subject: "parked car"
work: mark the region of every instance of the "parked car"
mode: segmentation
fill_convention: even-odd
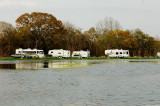
[[[15,54],[11,55],[11,57],[16,58],[24,58],[24,54]]]

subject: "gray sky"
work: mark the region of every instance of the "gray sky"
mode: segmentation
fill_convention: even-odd
[[[106,17],[111,17],[119,21],[124,30],[127,29],[134,29],[139,28],[144,32],[152,36],[159,36],[160,38],[160,5],[160,0],[0,0],[0,21],[5,21],[10,23],[14,25],[15,27],[15,20],[21,15],[25,13],[40,12],[44,12],[52,14],[60,20],[64,22],[68,21],[80,28],[84,31],[89,29],[91,27],[95,27],[97,23],[98,22]]]

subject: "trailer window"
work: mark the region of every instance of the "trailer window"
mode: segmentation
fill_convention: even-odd
[[[128,52],[125,53],[128,54]]]
[[[122,54],[122,52],[119,53]]]
[[[116,52],[116,55],[118,55],[118,52]]]
[[[58,52],[58,54],[61,54],[61,52]]]
[[[53,53],[53,52],[54,51],[50,52]]]
[[[39,51],[38,54],[44,54],[44,52],[43,51]]]
[[[81,56],[78,54],[74,54],[74,56]]]
[[[36,51],[23,51],[23,53],[36,53]]]

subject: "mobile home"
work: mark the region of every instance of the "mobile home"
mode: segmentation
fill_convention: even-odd
[[[125,58],[129,57],[129,50],[124,50],[120,49],[122,50],[115,49],[111,49],[109,50],[105,50],[105,55],[110,56],[108,57],[119,58]]]
[[[157,55],[157,57],[160,57],[160,52],[158,52]]]
[[[51,55],[52,57],[65,58],[69,58],[70,56],[70,51],[69,50],[57,49],[53,49],[55,50],[50,50],[48,51],[48,55]]]
[[[20,49],[16,49],[15,55],[11,56],[14,57],[16,57],[16,54],[18,57],[18,55],[22,57],[28,57],[35,58],[33,57],[42,58],[44,57],[44,51],[43,50],[33,49],[29,49],[31,48],[26,49],[18,48]]]
[[[90,51],[86,51],[80,50],[82,51],[73,51],[72,56],[73,57],[86,58],[90,57]]]

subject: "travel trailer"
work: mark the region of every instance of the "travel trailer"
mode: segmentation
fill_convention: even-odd
[[[32,58],[36,58],[34,57],[39,58],[43,58],[44,56],[44,51],[43,50],[33,49],[29,49],[31,48],[26,49],[18,48],[20,49],[16,49],[16,51],[15,55],[11,55],[11,57],[19,57],[23,58],[21,57]]]
[[[73,57],[86,58],[90,57],[90,51],[86,51],[80,50],[82,51],[73,51],[72,56]]]
[[[70,56],[70,51],[69,50],[57,49],[53,49],[55,50],[50,50],[48,51],[48,55],[51,55],[52,57],[65,58],[69,58]]]
[[[129,57],[129,50],[124,50],[120,49],[122,50],[115,49],[111,49],[109,50],[105,50],[105,55],[110,56],[108,57],[119,58],[125,58]]]
[[[160,52],[158,52],[157,55],[157,57],[160,57]]]

